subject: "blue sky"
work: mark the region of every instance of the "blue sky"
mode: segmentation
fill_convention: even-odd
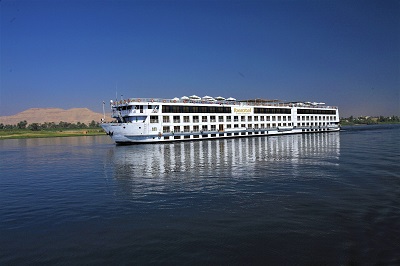
[[[66,109],[77,107],[86,107],[101,113],[103,100],[107,102],[118,94],[127,97],[161,97],[170,98],[193,94],[230,97],[240,99],[255,98],[278,99],[290,101],[316,101],[339,106],[341,116],[360,115],[400,115],[400,1],[189,1],[73,1],[18,1],[4,0],[0,2],[1,26],[0,38],[1,58],[0,116],[14,114],[33,107],[58,107]]]

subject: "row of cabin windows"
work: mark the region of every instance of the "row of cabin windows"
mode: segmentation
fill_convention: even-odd
[[[209,125],[211,126],[205,125],[200,126],[198,125],[194,125],[192,126],[163,126],[163,133],[176,132],[190,132],[211,131],[223,131],[223,127],[218,127],[217,129],[217,125]],[[238,128],[256,129],[265,128],[275,128],[281,126],[291,126],[291,123],[273,123],[271,124],[243,124],[225,125],[225,129]]]
[[[163,123],[171,123],[171,121],[174,123],[191,123],[189,122],[195,123],[199,123],[200,121],[204,123],[211,122],[252,122],[252,121],[256,122],[261,121],[261,122],[266,121],[291,121],[291,116],[192,116],[192,122],[190,116],[163,116]],[[306,121],[310,120],[321,121],[331,121],[335,120],[335,116],[297,116],[298,121]],[[150,123],[159,123],[159,119],[158,116],[150,116]]]
[[[297,114],[319,114],[332,115],[336,115],[336,110],[329,110],[313,109],[298,109],[297,112]]]
[[[192,116],[192,123],[207,122],[221,122],[239,122],[239,118],[241,122],[250,122],[254,120],[255,122],[260,121],[291,121],[291,116],[271,116],[273,117],[268,116],[264,117],[265,116],[247,116],[247,121],[245,116],[233,116],[233,121],[231,116]],[[171,117],[173,123],[181,123],[182,120],[184,124],[185,123],[190,123],[190,116],[183,116],[183,118],[180,116],[163,116],[163,123],[171,123]],[[152,121],[158,121],[157,116],[151,116],[150,119]]]
[[[162,108],[162,112],[165,113],[231,113],[231,107],[213,106],[189,106],[169,105],[163,105]]]
[[[236,124],[230,125],[232,124],[224,125],[209,125],[177,126],[163,126],[163,133],[178,132],[190,132],[211,131],[222,131],[225,129],[229,130],[230,129],[235,128],[258,129],[271,129],[283,126],[283,127],[288,126],[294,126],[294,123],[269,123],[265,124]],[[310,126],[326,126],[329,124],[325,122],[321,122],[317,123],[301,123],[303,124],[298,123],[297,126],[309,127]]]
[[[123,106],[114,107],[113,110],[121,111],[130,110],[147,110],[145,109],[152,110],[157,110],[159,109],[159,105],[121,105]]]
[[[327,121],[332,120],[332,121],[335,120],[335,116],[298,116],[297,119],[299,121],[305,121],[309,120],[311,121],[315,120],[316,121],[321,120],[319,121],[324,120],[322,121],[329,120]]]
[[[162,108],[162,112],[165,113],[231,113],[231,108],[233,107],[215,106],[190,106],[168,105],[163,105]],[[291,114],[291,109],[289,108],[265,108],[257,107],[255,108],[254,109],[254,113],[265,114],[280,114],[278,113],[285,114]]]

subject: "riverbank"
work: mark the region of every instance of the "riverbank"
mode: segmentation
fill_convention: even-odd
[[[83,129],[49,130],[44,130],[34,131],[27,129],[14,129],[10,130],[0,130],[0,140],[5,139],[14,139],[35,138],[39,138],[60,137],[83,136],[88,136],[103,135],[106,133],[101,129]]]
[[[385,125],[400,124],[400,122],[379,122],[367,123],[363,123],[357,122],[359,123],[344,121],[342,121],[340,122],[341,126],[358,126],[375,125]]]

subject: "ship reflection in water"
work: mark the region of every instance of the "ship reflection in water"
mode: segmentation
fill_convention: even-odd
[[[127,146],[117,146],[110,151],[115,169],[115,178],[120,179],[138,179],[145,178],[146,182],[159,181],[167,177],[173,178],[182,177],[196,177],[201,178],[212,177],[227,178],[225,177],[243,178],[266,177],[313,177],[305,176],[308,172],[317,175],[313,169],[324,165],[332,167],[338,166],[340,151],[340,132],[318,134],[307,134],[246,138],[224,139],[218,140],[181,142],[175,143]]]

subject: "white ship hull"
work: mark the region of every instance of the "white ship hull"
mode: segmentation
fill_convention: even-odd
[[[150,143],[163,142],[199,140],[222,138],[266,136],[273,135],[311,133],[340,131],[338,109],[334,107],[318,106],[306,106],[296,103],[257,102],[215,101],[192,101],[175,99],[171,100],[149,99],[129,99],[123,101],[111,102],[112,116],[116,121],[109,123],[102,123],[101,125],[105,132],[118,144]]]

